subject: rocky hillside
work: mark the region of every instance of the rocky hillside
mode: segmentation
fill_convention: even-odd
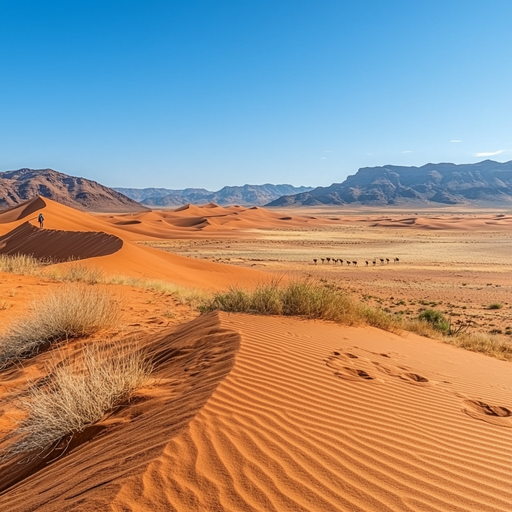
[[[127,212],[141,210],[145,208],[132,199],[114,190],[87,179],[69,176],[51,169],[41,169],[37,170],[24,168],[14,171],[0,172],[0,209],[11,207],[38,196],[46,197],[65,205],[83,210],[99,212]]]
[[[277,185],[266,184],[262,185],[227,186],[216,192],[209,191],[205,189],[198,189],[190,188],[182,190],[176,190],[157,188],[136,189],[130,188],[115,188],[116,191],[120,192],[133,199],[149,206],[178,206],[186,204],[203,204],[211,202],[222,205],[234,204],[245,205],[264,205],[284,195],[296,194],[310,191],[313,187],[296,187],[286,184]]]
[[[450,163],[428,164],[421,167],[384,166],[380,167],[362,168],[354,175],[350,176],[342,183],[335,183],[328,187],[319,187],[307,192],[284,196],[269,203],[268,206],[308,205],[397,205],[411,203],[420,205],[437,204],[453,205],[462,204],[491,205],[512,205],[512,161],[504,163],[487,160],[479,163],[458,165]]]

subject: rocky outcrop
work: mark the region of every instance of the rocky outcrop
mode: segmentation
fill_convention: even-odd
[[[482,205],[493,204],[512,205],[512,161],[504,163],[487,160],[479,163],[458,165],[450,163],[428,164],[421,167],[386,166],[382,167],[362,168],[354,175],[350,176],[342,183],[335,183],[328,187],[320,187],[304,193],[285,196],[271,202],[266,206],[311,205],[397,205],[410,203],[421,204],[445,204],[449,205],[474,203]]]
[[[68,206],[82,210],[100,212],[127,212],[144,210],[145,208],[132,199],[112,189],[90,180],[83,178],[70,176],[51,169],[41,169],[37,170],[24,168],[19,170],[0,173],[0,209],[12,207],[39,196],[48,198]]]

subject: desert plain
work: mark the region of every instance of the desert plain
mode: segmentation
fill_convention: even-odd
[[[0,509],[7,511],[291,511],[509,511],[512,497],[512,375],[509,357],[494,357],[400,329],[383,330],[363,322],[347,324],[301,317],[203,310],[199,305],[211,296],[236,287],[252,290],[267,282],[286,283],[301,277],[343,290],[358,303],[382,310],[394,318],[415,319],[424,309],[437,309],[454,323],[508,345],[512,326],[511,272],[512,212],[484,210],[379,211],[314,208],[272,209],[210,205],[126,214],[88,214],[40,197],[0,213],[0,253],[4,259],[0,282],[1,347],[16,323],[28,322],[36,313],[30,304],[51,294],[79,294],[92,288],[110,294],[119,309],[115,323],[86,334],[53,338],[38,349],[3,362],[0,371],[0,427],[2,431],[0,470]],[[75,365],[79,374],[90,347],[101,346],[109,357],[142,349],[151,360],[151,373],[144,383],[96,420],[66,434],[46,447],[23,452],[13,450],[29,412],[20,405],[33,388],[49,389],[59,368]],[[9,268],[8,259],[22,254],[38,258],[41,263],[24,270]],[[39,212],[45,215],[44,230],[36,225]]]

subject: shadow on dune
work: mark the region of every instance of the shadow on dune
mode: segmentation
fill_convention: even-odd
[[[116,236],[102,232],[82,232],[40,229],[31,225],[29,222],[25,222],[0,238],[0,254],[22,254],[50,260],[57,263],[67,261],[71,259],[78,260],[113,254],[121,249],[124,242]]]

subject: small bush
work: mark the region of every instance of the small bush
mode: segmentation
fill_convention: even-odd
[[[109,351],[96,345],[84,348],[80,364],[55,364],[49,368],[49,384],[42,386],[33,383],[26,393],[18,398],[20,409],[25,413],[25,417],[5,439],[15,439],[4,456],[9,457],[20,453],[37,451],[42,452],[48,449],[56,442],[66,436],[81,432],[88,426],[100,420],[106,413],[127,400],[148,380],[152,370],[152,364],[141,351],[128,352],[119,347]]]
[[[79,284],[70,284],[61,289],[57,290],[51,294],[35,301],[29,307],[29,316],[15,321],[0,338],[0,367],[10,363],[14,359],[32,355],[43,344],[69,338],[90,335],[102,329],[115,326],[120,318],[120,307],[119,300],[106,289]]]
[[[503,308],[503,304],[499,303],[492,303],[491,305],[490,303],[489,309],[494,310],[502,309]]]
[[[431,325],[434,329],[438,331],[447,333],[449,331],[450,327],[449,321],[446,319],[442,312],[432,309],[427,309],[418,316],[419,320],[427,323]]]

